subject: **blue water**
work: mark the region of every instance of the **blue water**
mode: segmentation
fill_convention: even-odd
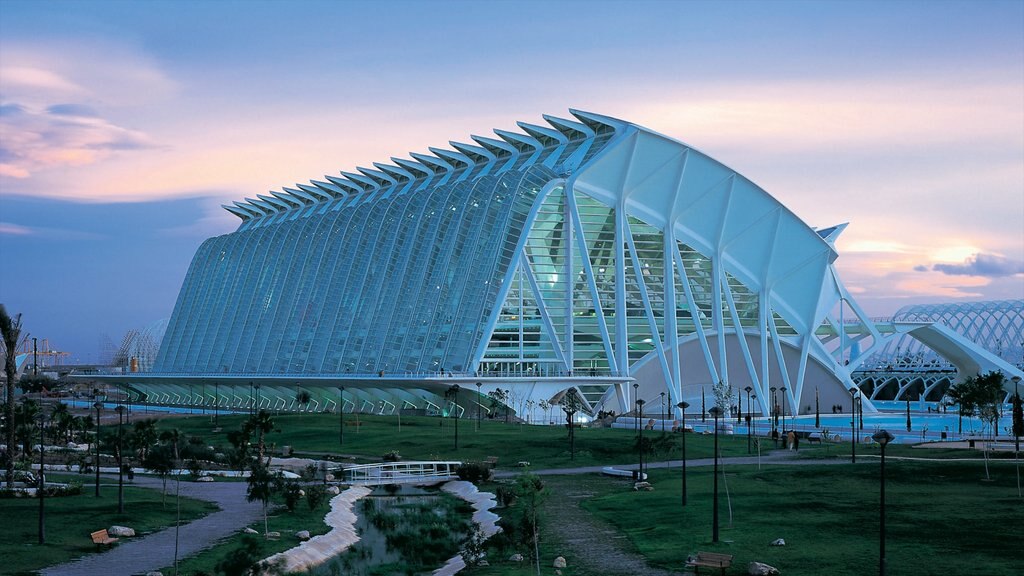
[[[246,410],[239,411],[224,409],[223,408],[215,410],[211,408],[171,406],[140,404],[133,403],[130,407],[131,413],[135,414],[154,413],[169,413],[203,415],[212,415],[216,414],[223,415],[229,415],[239,413],[247,413]],[[79,400],[68,400],[64,403],[72,407],[85,408],[93,408],[95,402]],[[113,402],[103,402],[103,410],[112,410],[123,404]]]

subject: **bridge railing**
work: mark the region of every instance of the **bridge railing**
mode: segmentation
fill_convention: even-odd
[[[409,461],[347,466],[337,471],[335,476],[340,476],[340,480],[349,484],[372,485],[430,482],[449,480],[457,477],[457,469],[463,463],[459,461]]]

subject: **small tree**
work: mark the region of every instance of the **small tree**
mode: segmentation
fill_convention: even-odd
[[[732,396],[731,388],[724,381],[719,381],[718,383],[714,384],[712,388],[715,404],[725,414],[730,414],[730,404]]]
[[[306,487],[306,501],[310,511],[313,511],[320,507],[326,497],[327,492],[324,486],[318,485],[310,485]]]
[[[270,471],[269,467],[264,465],[261,461],[255,461],[252,466],[250,475],[247,482],[248,486],[247,493],[247,501],[251,502],[258,501],[262,503],[265,529],[264,534],[265,538],[269,533],[267,511],[271,498],[280,488],[280,475]]]
[[[162,444],[156,446],[149,450],[143,458],[142,463],[143,467],[149,471],[159,476],[162,481],[162,506],[165,506],[167,481],[169,476],[175,467],[174,450],[171,446]]]
[[[1003,384],[1004,380],[1003,373],[996,371],[992,371],[982,375],[969,376],[959,383],[952,386],[947,394],[951,400],[959,406],[962,414],[968,416],[977,416],[992,426],[993,436],[997,431],[997,422],[1001,411],[1002,401],[1006,394]]]
[[[14,406],[14,391],[17,369],[15,360],[21,332],[21,313],[10,317],[4,305],[0,303],[0,337],[2,337],[5,360],[4,368],[6,377],[6,420],[8,424],[6,428],[6,444],[9,457],[6,462],[7,484],[8,489],[13,489],[14,473],[14,465],[13,452],[15,444],[15,427],[10,424],[15,421]]]

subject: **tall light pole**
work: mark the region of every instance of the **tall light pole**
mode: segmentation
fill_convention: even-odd
[[[44,439],[45,423],[45,408],[39,412],[40,430],[40,468],[38,486],[39,514],[38,515],[38,544],[45,544],[45,443]]]
[[[633,398],[634,402],[634,406],[636,406],[636,402],[639,398],[638,393],[639,383],[635,382],[633,384],[634,394]],[[639,432],[641,425],[639,416],[637,416],[635,420],[635,429]]]
[[[38,374],[37,343],[37,337],[32,337],[33,347],[33,376],[37,376]],[[43,543],[42,541],[39,543]]]
[[[849,392],[851,395],[852,410],[851,415],[851,459],[852,463],[856,463],[856,447],[857,441],[856,418],[856,399],[858,391],[858,388],[854,387],[850,387]]]
[[[124,405],[119,405],[114,409],[118,414],[118,445],[117,452],[118,474],[118,514],[124,514],[123,480],[124,473],[123,458],[123,417],[125,410]]]
[[[718,462],[719,458],[718,453],[718,419],[723,413],[720,407],[715,405],[708,411],[713,416],[715,429],[714,436],[714,452],[713,513],[713,543],[719,542],[719,515],[718,496],[719,492],[718,485]]]
[[[782,395],[782,402],[781,406],[782,416],[782,428],[781,432],[784,434],[786,433],[785,420],[787,399],[786,394],[787,388],[784,386],[780,387],[780,391]]]
[[[666,405],[665,403],[666,395],[665,391],[660,393],[661,399],[661,430],[664,435],[665,429],[666,411]]]
[[[100,497],[100,486],[99,482],[100,470],[100,412],[103,406],[104,405],[98,399],[93,405],[96,411],[96,432],[95,443],[96,447],[95,478],[95,497]]]
[[[339,444],[342,445],[344,444],[344,394],[345,386],[339,386]]]
[[[885,450],[888,443],[892,441],[894,437],[885,430],[880,430],[871,437],[881,446],[880,473],[880,526],[879,553],[879,576],[885,576],[886,572],[886,560],[885,541],[886,537],[885,516]]]
[[[458,398],[458,394],[460,390],[460,386],[457,384],[453,384],[449,390],[449,392],[453,399],[453,407],[452,412],[455,418],[454,435],[454,449],[458,451],[458,406],[457,402]]]
[[[1013,376],[1012,378],[1015,388],[1015,395],[1013,409],[1012,428],[1015,439],[1015,452],[1020,452],[1020,428],[1021,424],[1020,419],[1022,407],[1021,406],[1021,399],[1019,391],[1019,384],[1021,380],[1021,376]]]
[[[776,449],[778,446],[778,438],[777,427],[778,421],[776,393],[777,388],[773,386],[770,387],[771,397],[770,418],[772,429],[772,435]]]
[[[644,481],[643,464],[643,425],[641,421],[639,432],[638,446],[639,468],[638,481]],[[643,410],[644,400],[637,398],[636,401],[637,411],[641,420],[643,417]]]
[[[477,405],[477,431],[481,430],[481,410],[482,406],[481,399],[482,401],[481,390],[482,383],[477,381],[476,386],[478,390]]]
[[[214,416],[214,426],[218,427],[219,400],[219,382],[215,382],[215,393]]]
[[[688,402],[682,401],[677,404],[682,414],[681,443],[682,462],[681,465],[681,480],[682,502],[682,506],[686,507],[687,501],[686,474],[686,426],[685,422],[686,414],[686,410],[689,406]]]
[[[747,446],[749,455],[751,453],[752,433],[752,422],[751,399],[751,393],[753,389],[750,385],[744,388],[747,394],[747,406],[748,408],[746,417],[747,419],[747,431],[748,441]]]

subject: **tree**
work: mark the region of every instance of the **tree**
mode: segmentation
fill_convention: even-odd
[[[143,458],[142,463],[143,467],[161,478],[163,485],[162,506],[165,506],[166,492],[166,486],[168,477],[175,467],[174,450],[170,445],[160,444],[149,450]]]
[[[13,490],[14,470],[13,450],[15,445],[14,406],[14,388],[17,369],[15,360],[21,332],[21,313],[11,317],[2,303],[0,303],[0,337],[2,337],[5,356],[6,394],[6,420],[8,424],[6,430],[6,443],[8,454],[6,474],[8,488]]]
[[[17,386],[21,388],[23,393],[37,393],[52,389],[57,381],[44,374],[35,374],[25,373],[20,379]]]
[[[296,394],[295,399],[298,404],[302,406],[307,406],[312,400],[311,394],[305,390],[299,390]]]
[[[242,433],[250,439],[254,432],[257,436],[257,461],[262,462],[265,452],[265,435],[274,430],[273,418],[264,410],[260,410],[257,414],[250,418],[243,426]],[[269,458],[265,465],[269,467]]]
[[[133,424],[133,428],[129,438],[129,445],[136,453],[138,458],[144,462],[150,450],[158,439],[158,435],[155,419],[146,419],[144,420],[136,420]]]
[[[249,477],[247,481],[248,486],[247,491],[247,501],[251,502],[258,501],[262,503],[265,529],[264,534],[265,538],[269,534],[267,514],[267,510],[272,495],[280,489],[280,475],[276,473],[271,472],[268,466],[264,465],[260,460],[253,463]]]
[[[950,388],[947,394],[950,399],[959,406],[962,414],[968,416],[977,416],[992,426],[993,435],[997,432],[996,428],[1001,409],[1002,402],[1006,394],[1003,384],[1004,380],[1003,373],[996,371],[991,371],[983,375],[970,376]]]
[[[39,403],[34,400],[26,398],[16,406],[13,422],[14,424],[15,438],[16,442],[21,444],[23,453],[26,456],[32,454],[31,445],[34,439],[37,428],[37,419],[41,409]],[[13,450],[10,451],[13,458]]]
[[[728,384],[722,381],[720,381],[713,385],[712,389],[715,402],[715,406],[722,410],[724,414],[729,414],[732,395],[731,389]]]

